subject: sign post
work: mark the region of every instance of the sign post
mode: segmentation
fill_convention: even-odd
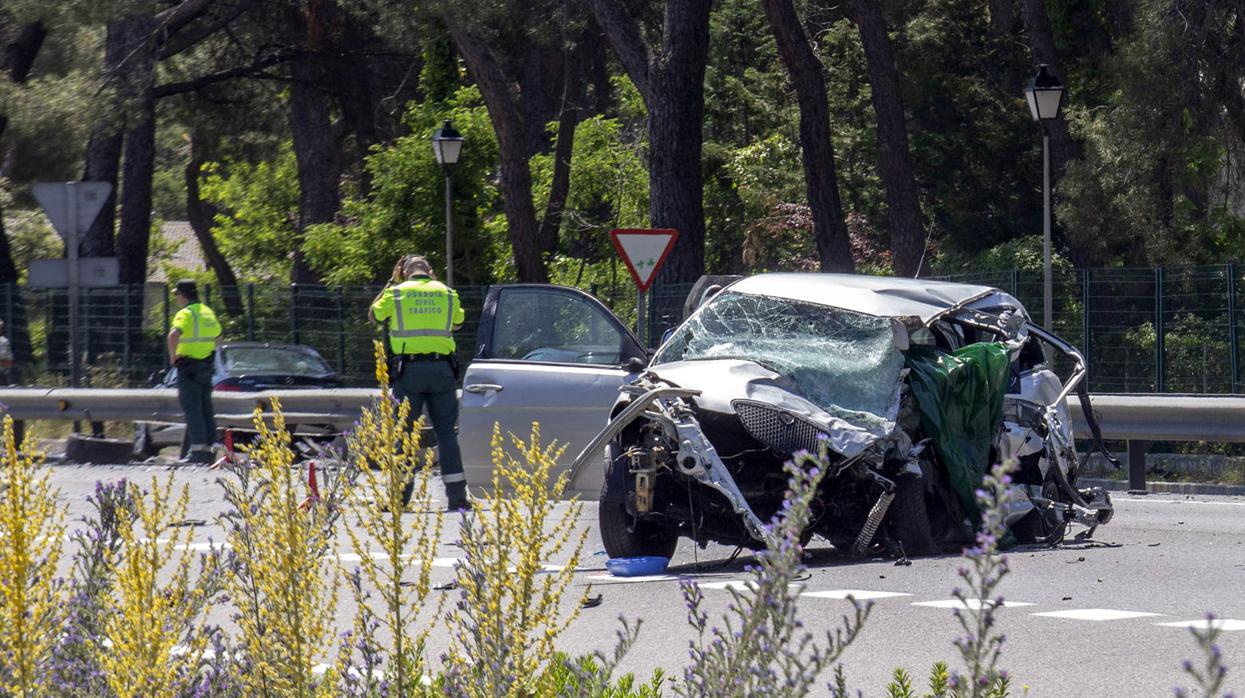
[[[34,196],[47,215],[53,226],[66,241],[69,306],[69,341],[72,387],[79,387],[81,376],[81,358],[78,350],[80,277],[79,250],[81,234],[89,229],[113,189],[109,182],[65,182],[61,183],[37,183],[32,186]]]
[[[648,347],[647,330],[648,326],[646,294],[656,277],[657,273],[673,248],[678,236],[677,229],[616,229],[610,232],[611,240],[629,272],[637,288],[637,335],[643,344]]]

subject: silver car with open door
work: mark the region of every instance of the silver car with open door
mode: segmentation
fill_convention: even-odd
[[[602,428],[625,380],[633,378],[648,360],[640,341],[599,300],[579,290],[555,285],[499,285],[489,289],[481,316],[473,359],[464,374],[460,420],[460,439],[467,482],[472,486],[488,485],[492,482],[491,437],[496,423],[503,433],[527,438],[533,422],[538,422],[544,442],[556,441],[567,446],[560,465],[565,468],[584,445]],[[598,469],[585,469],[570,489],[594,495],[600,490],[603,473]]]

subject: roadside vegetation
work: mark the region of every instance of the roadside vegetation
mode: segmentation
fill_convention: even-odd
[[[74,549],[69,574],[54,575],[62,548],[45,542],[65,539],[65,504],[52,489],[33,440],[20,449],[6,417],[0,480],[0,616],[11,631],[0,635],[0,696],[110,698],[159,695],[286,698],[320,696],[602,697],[611,698],[858,695],[841,655],[866,628],[871,604],[853,601],[839,628],[819,637],[804,629],[797,615],[804,552],[801,539],[825,461],[803,453],[787,465],[789,496],[783,510],[768,523],[773,547],[758,553],[724,613],[712,614],[694,580],[682,584],[689,623],[695,634],[682,675],[618,676],[617,668],[631,646],[644,638],[642,624],[620,617],[613,651],[570,655],[557,642],[591,593],[572,587],[585,536],[575,531],[579,502],[557,511],[567,480],[549,477],[561,445],[542,442],[536,424],[529,439],[494,434],[494,490],[459,526],[464,553],[454,573],[458,596],[449,609],[430,593],[430,572],[443,524],[441,515],[401,518],[401,490],[416,467],[411,509],[431,512],[428,469],[420,464],[417,433],[402,430],[407,408],[390,400],[383,369],[384,396],[358,424],[340,468],[313,491],[304,485],[278,412],[271,426],[255,416],[260,438],[248,461],[225,478],[227,547],[193,545],[183,523],[189,495],[155,479],[146,490],[134,483],[100,484],[90,499],[93,511],[70,536]],[[954,590],[962,632],[953,642],[958,662],[898,668],[879,694],[895,698],[1001,698],[1028,693],[1003,668],[1004,639],[995,611],[1004,601],[996,592],[1009,567],[1001,549],[1008,469],[999,465],[987,476],[977,494],[984,522],[960,569],[962,587]],[[1226,671],[1213,617],[1193,633],[1203,659],[1182,664],[1194,695],[1223,697]],[[337,603],[343,584],[359,603],[349,631],[336,634]],[[426,656],[426,639],[433,633],[448,633],[451,647],[440,657]],[[213,610],[228,612],[229,630],[208,624]],[[352,551],[338,550],[332,542],[344,526]],[[545,566],[555,556],[564,566]]]

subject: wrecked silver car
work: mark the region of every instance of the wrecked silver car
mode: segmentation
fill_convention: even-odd
[[[737,281],[706,301],[664,343],[645,370],[622,388],[607,426],[582,452],[572,471],[594,466],[603,448],[606,462],[598,519],[609,556],[671,555],[679,537],[757,548],[766,545],[764,523],[781,508],[786,487],[783,464],[799,452],[825,453],[829,470],[821,485],[810,532],[853,554],[927,555],[971,537],[978,516],[973,495],[990,463],[1014,461],[1013,487],[1021,493],[1006,516],[1011,531],[1019,541],[1058,542],[1075,522],[1091,531],[1111,518],[1113,509],[1105,490],[1076,488],[1078,462],[1068,410],[1068,396],[1078,394],[1089,424],[1095,426],[1085,388],[1085,361],[1073,346],[1031,323],[1023,306],[1012,296],[989,287],[905,279],[829,274],[764,274]],[[1065,381],[1055,375],[1056,362],[1071,370]]]

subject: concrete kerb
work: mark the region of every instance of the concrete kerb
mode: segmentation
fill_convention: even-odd
[[[1147,482],[1147,492],[1154,493],[1225,496],[1245,496],[1245,486],[1196,483]],[[1077,483],[1079,487],[1102,487],[1109,491],[1129,491],[1129,485],[1127,481],[1120,480],[1085,478],[1078,478]]]

